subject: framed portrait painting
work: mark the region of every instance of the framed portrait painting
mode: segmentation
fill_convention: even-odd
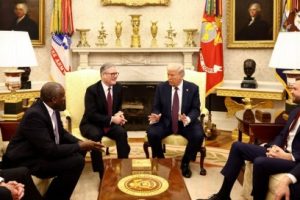
[[[28,32],[33,45],[34,46],[40,46],[44,45],[44,0],[34,0],[10,1],[0,0],[0,30],[7,30],[24,31]]]
[[[281,12],[281,0],[228,0],[227,9],[227,48],[273,48],[280,28]]]

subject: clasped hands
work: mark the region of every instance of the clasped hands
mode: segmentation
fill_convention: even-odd
[[[122,126],[123,124],[124,126],[127,121],[124,116],[124,113],[122,111],[118,111],[118,112],[113,115],[115,116],[112,116],[111,122],[115,124],[121,125]]]
[[[6,187],[11,193],[13,200],[21,200],[24,195],[24,187],[26,187],[22,184],[15,181],[10,181],[6,183],[0,183],[0,186]]]
[[[272,145],[271,147],[267,148],[267,151],[266,156],[272,158],[279,158],[288,160],[292,160],[292,158],[291,154],[286,152],[280,147],[276,145]]]
[[[161,116],[161,112],[160,114],[150,113],[152,114],[148,115],[148,120],[150,124],[152,124],[156,123],[160,120]],[[184,113],[182,114],[179,113],[178,116],[178,120],[183,122],[184,126],[188,125],[190,122],[189,116],[188,118]]]

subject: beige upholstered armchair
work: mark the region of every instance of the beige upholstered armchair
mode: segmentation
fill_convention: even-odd
[[[205,115],[207,115],[208,111],[205,106],[206,92],[206,73],[204,72],[199,72],[191,70],[185,70],[185,75],[184,79],[191,82],[195,83],[199,88],[199,93],[201,105],[200,110],[201,110],[201,114],[200,119],[203,125]],[[186,146],[187,144],[187,140],[182,136],[178,134],[170,134],[172,135],[168,136],[162,140],[162,144],[165,145],[173,145]],[[200,174],[202,175],[206,175],[206,171],[204,168],[204,159],[206,155],[205,140],[204,140],[201,147],[199,143],[199,150],[201,155],[200,158]],[[147,137],[145,138],[144,149],[147,158],[149,158],[149,151],[148,149],[150,146],[148,142]]]
[[[79,125],[85,109],[84,104],[84,98],[87,87],[97,82],[100,78],[100,71],[91,69],[84,69],[80,70],[66,73],[65,78],[66,103],[66,109],[64,113],[67,119],[67,123],[68,129],[73,135],[82,140],[86,139],[80,134]],[[108,147],[115,146],[115,141],[109,138],[104,136],[101,141],[104,146],[107,147],[106,154],[109,154]]]

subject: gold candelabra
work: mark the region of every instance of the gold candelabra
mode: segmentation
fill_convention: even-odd
[[[171,23],[170,24],[169,29],[167,31],[167,36],[164,37],[167,39],[167,42],[165,43],[166,47],[175,47],[176,43],[174,41],[175,38],[177,33],[176,34],[175,29],[172,28]]]
[[[106,32],[105,28],[104,30],[103,22],[101,22],[101,27],[99,31],[98,29],[99,33],[99,34],[97,38],[98,38],[98,43],[97,41],[96,46],[98,46],[102,47],[107,45],[107,43],[105,43],[106,36],[108,35]]]

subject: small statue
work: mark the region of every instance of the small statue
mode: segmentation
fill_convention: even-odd
[[[152,23],[151,28],[150,27],[152,37],[151,46],[153,48],[157,47],[157,42],[156,38],[158,30],[157,21],[155,22],[150,22]]]
[[[244,62],[244,72],[246,76],[242,82],[241,85],[242,88],[257,88],[257,83],[254,77],[250,77],[254,74],[256,66],[256,62],[252,59],[246,59]]]
[[[116,21],[115,32],[117,38],[115,43],[116,45],[116,47],[120,47],[122,46],[121,43],[120,36],[121,38],[122,30],[122,21],[118,22],[119,21]]]
[[[77,45],[77,47],[90,47],[89,43],[88,45],[87,36],[87,32],[91,31],[89,30],[91,29],[76,29],[76,31],[78,31],[80,35],[80,39]]]
[[[141,47],[140,35],[139,34],[140,18],[141,15],[130,15],[132,19],[131,20],[133,34],[131,36],[131,47]]]
[[[99,31],[98,39],[98,43],[96,43],[96,45],[102,47],[107,45],[107,43],[105,43],[106,36],[108,35],[106,32],[105,28],[104,30],[103,22],[101,22],[101,29]]]
[[[174,42],[174,38],[175,38],[177,33],[176,33],[174,29],[172,27],[170,22],[170,26],[168,30],[167,31],[167,36],[164,37],[167,38],[167,42],[165,43],[166,47],[175,47],[176,43]]]

